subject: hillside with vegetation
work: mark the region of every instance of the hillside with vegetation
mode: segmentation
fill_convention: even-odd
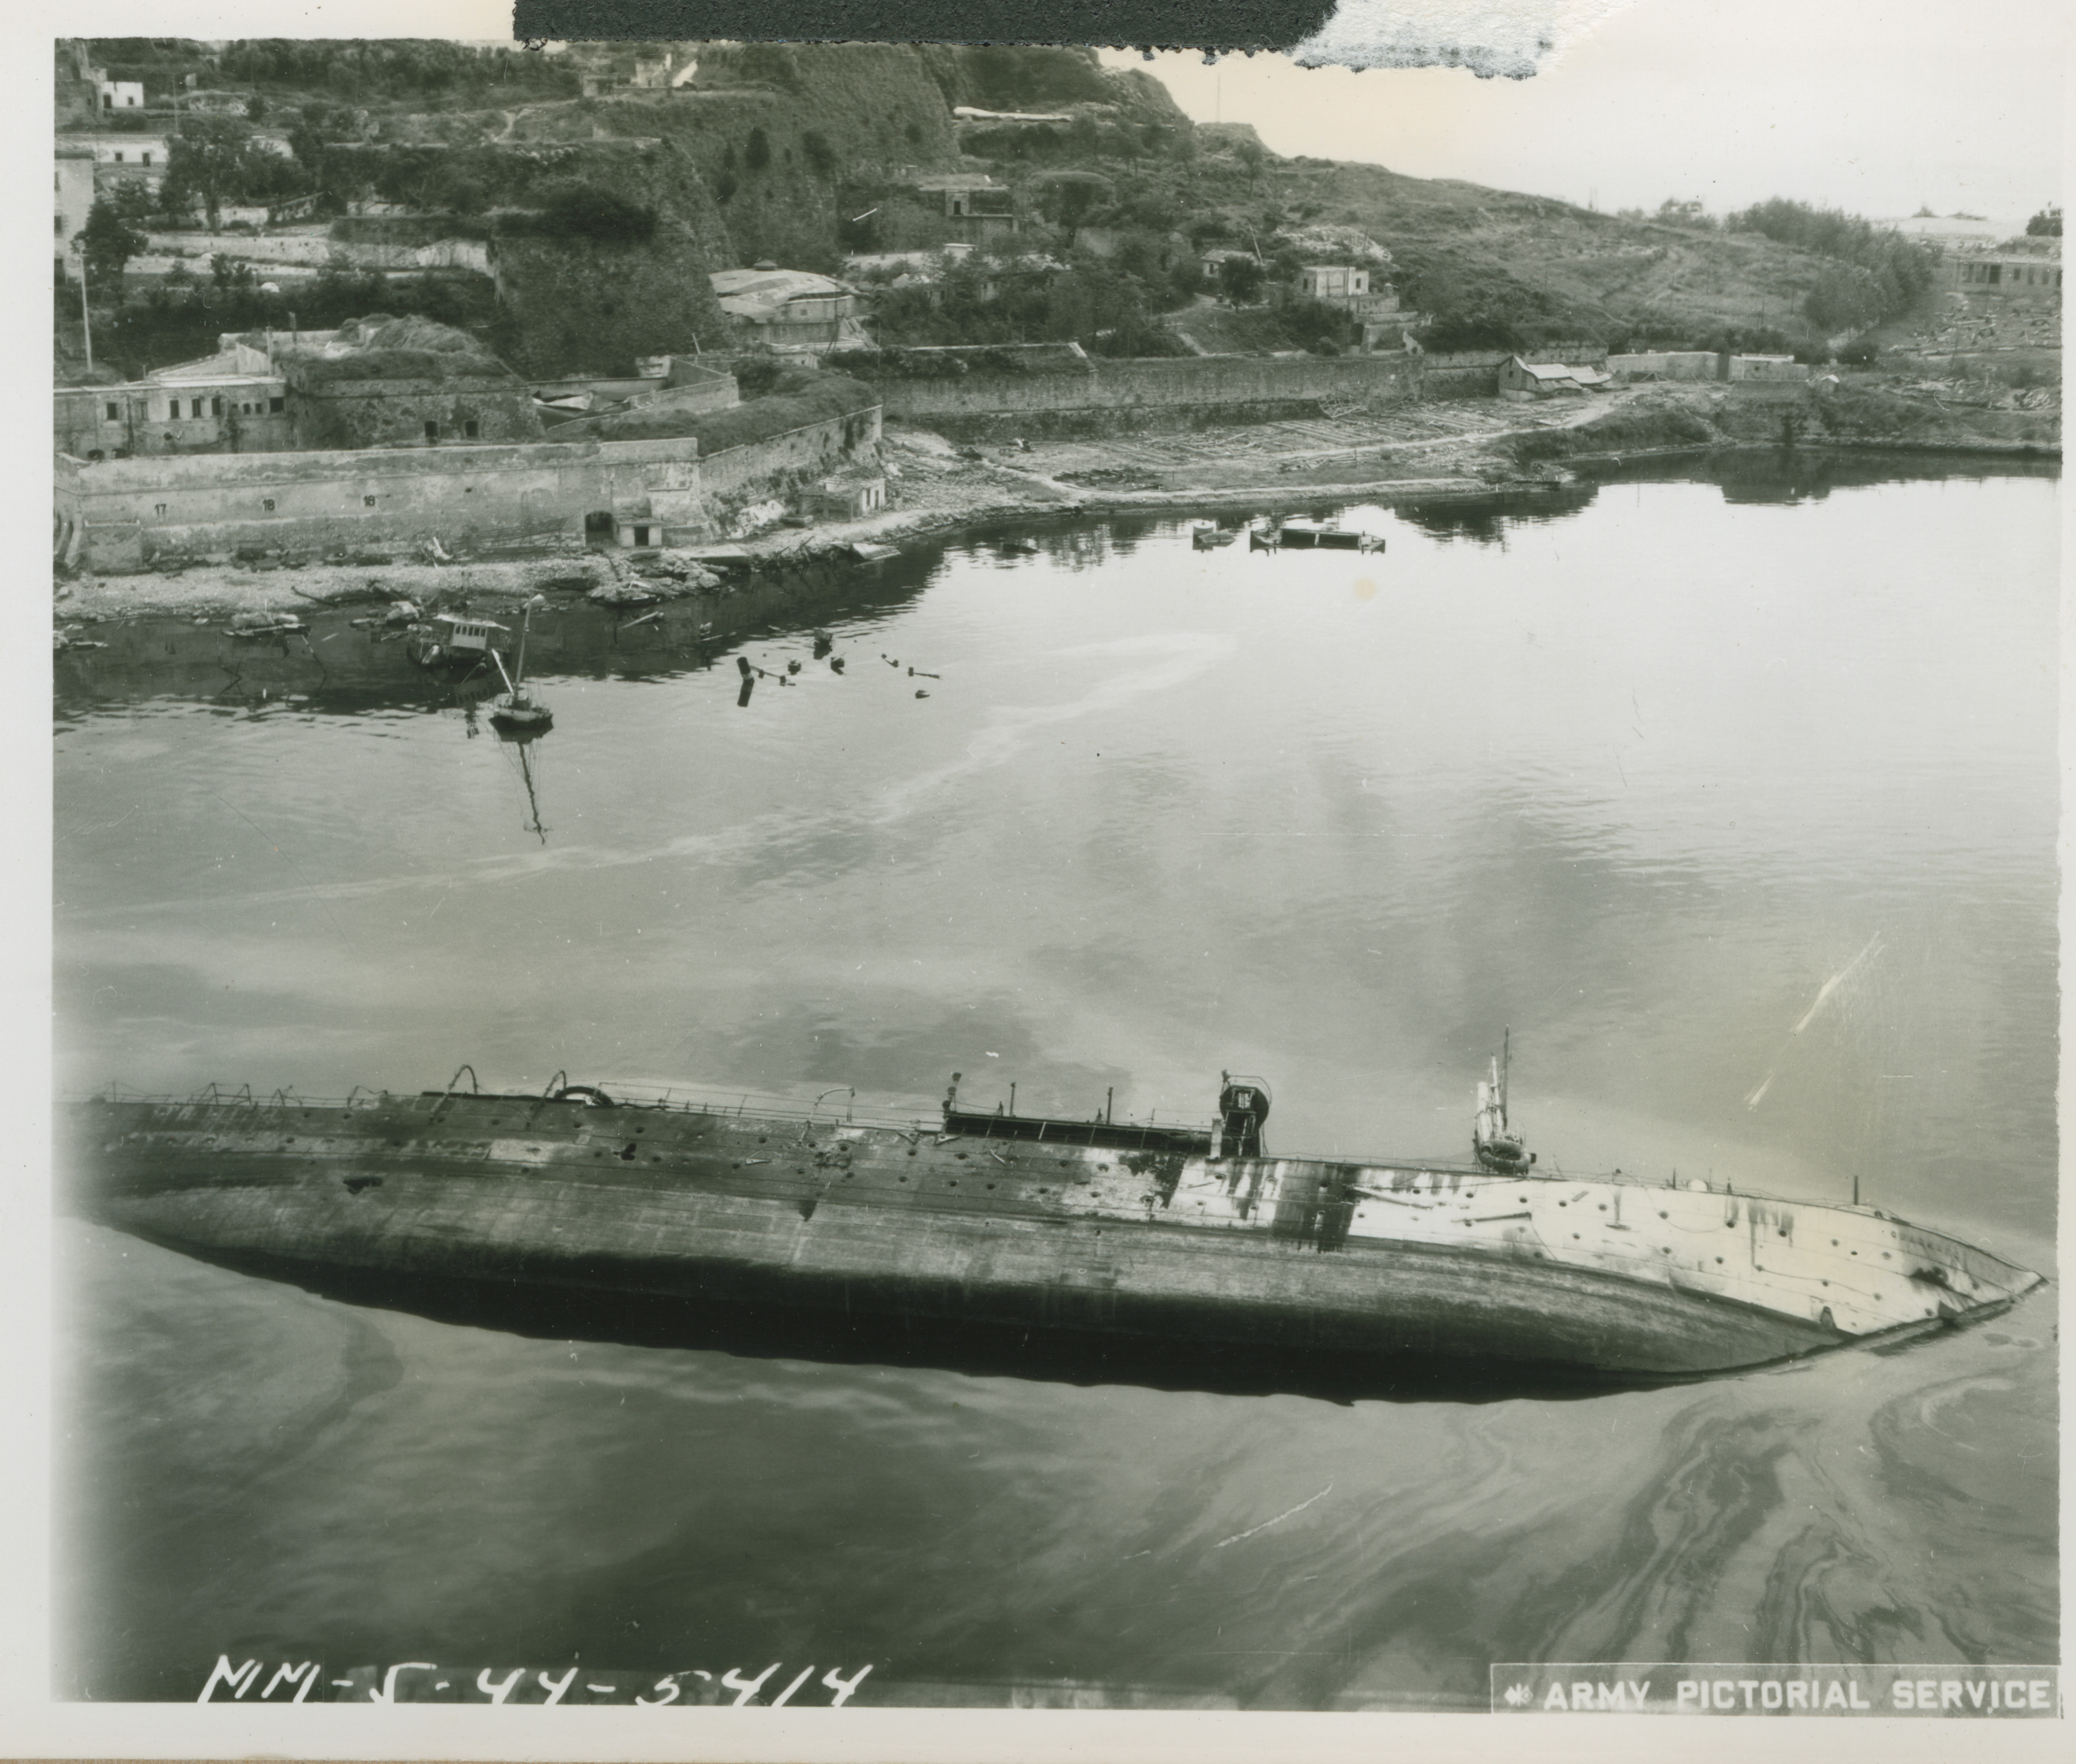
[[[173,147],[164,201],[201,220],[232,205],[298,199],[344,238],[473,237],[493,242],[502,297],[459,275],[386,283],[390,305],[468,326],[529,373],[624,371],[635,355],[710,346],[726,331],[705,273],[758,261],[837,274],[850,254],[930,251],[957,235],[930,177],[982,173],[1011,192],[1023,225],[926,292],[865,278],[874,333],[886,343],[1077,342],[1095,355],[1342,348],[1352,334],[1343,314],[1294,294],[1293,271],[1346,238],[1376,241],[1377,279],[1396,288],[1430,351],[1557,347],[1773,348],[1811,356],[1914,309],[1930,286],[1929,250],[1864,222],[1782,200],[1718,219],[1685,204],[1623,215],[1371,165],[1273,154],[1246,125],[1194,125],[1150,75],[1104,68],[1090,50],[886,44],[581,44],[556,55],[441,42],[251,40],[218,48],[181,39],[98,39],[90,52],[113,77],[143,80],[159,128],[175,95],[202,88],[243,101],[245,115],[186,116]],[[286,320],[236,268],[152,287],[108,326],[111,343],[141,359],[202,332]],[[104,205],[98,293],[122,284],[124,230],[164,224],[136,197]],[[369,307],[367,280],[338,275],[298,291],[304,325]],[[673,84],[630,85],[634,71],[668,52]],[[405,210],[372,220],[348,214],[373,202]],[[955,115],[957,107],[1055,119]],[[260,131],[284,136],[288,152],[267,151]]]

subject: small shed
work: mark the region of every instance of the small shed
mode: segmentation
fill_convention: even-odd
[[[1592,368],[1558,363],[1531,363],[1516,355],[1501,364],[1498,371],[1498,390],[1503,395],[1537,398],[1584,394],[1587,390],[1605,384],[1610,376]]]
[[[882,512],[886,507],[886,479],[878,471],[857,471],[835,475],[818,483],[807,497],[808,512],[816,517],[838,520],[858,519]]]

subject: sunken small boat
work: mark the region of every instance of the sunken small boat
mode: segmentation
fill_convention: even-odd
[[[1032,1115],[962,1098],[957,1073],[934,1119],[792,1102],[700,1099],[554,1081],[538,1093],[481,1091],[466,1066],[445,1089],[315,1101],[293,1095],[97,1096],[69,1106],[71,1204],[87,1216],[170,1248],[343,1298],[534,1333],[711,1346],[736,1351],[1223,1390],[1298,1390],[1337,1397],[1559,1393],[1690,1380],[1937,1330],[1996,1314],[2039,1284],[2041,1276],[1983,1249],[1867,1206],[1770,1197],[1712,1185],[1510,1167],[1481,1106],[1468,1161],[1277,1156],[1266,1145],[1270,1087],[1227,1073],[1208,1123]]]

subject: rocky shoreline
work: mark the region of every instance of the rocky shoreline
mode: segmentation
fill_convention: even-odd
[[[57,582],[56,614],[60,629],[131,616],[173,615],[211,620],[405,601],[430,611],[465,604],[480,610],[510,610],[535,593],[575,594],[629,606],[705,591],[727,594],[756,569],[846,558],[857,544],[891,546],[1057,518],[1156,513],[1273,513],[1356,500],[1395,506],[1561,492],[1576,482],[1571,469],[1777,444],[1781,407],[1754,406],[1731,414],[1713,388],[1650,387],[1443,440],[1387,441],[1333,456],[1314,454],[1264,461],[1262,472],[1277,481],[1242,485],[1187,481],[1231,472],[1170,468],[1166,483],[1145,486],[1071,482],[1076,454],[1069,444],[1047,444],[982,453],[924,432],[889,429],[882,451],[898,507],[862,520],[766,530],[729,544],[679,552],[605,553],[569,540],[530,552],[501,546],[491,556],[288,563],[278,560],[193,565],[121,576],[78,575]],[[1794,445],[1810,451],[1887,450],[2059,461],[2059,446],[1951,430],[1933,434],[1798,433]],[[1352,481],[1334,475],[1351,467],[1351,455],[1427,469]],[[710,572],[696,560],[724,550],[744,567]]]

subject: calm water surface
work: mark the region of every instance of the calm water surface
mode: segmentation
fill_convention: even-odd
[[[529,662],[558,720],[529,765],[343,616],[292,645],[252,648],[177,621],[104,629],[108,650],[61,659],[56,745],[60,1080],[69,1087],[438,1088],[463,1059],[499,1087],[622,1079],[929,1104],[949,1075],[1029,1109],[1206,1114],[1221,1067],[1272,1078],[1275,1150],[1462,1156],[1482,1062],[1513,1027],[1515,1114],[1548,1167],[1700,1176],[1808,1198],[1866,1200],[2053,1271],[2057,1002],[2055,480],[2003,476],[1836,484],[1818,496],[1700,480],[1613,484],[1561,515],[1352,513],[1389,541],[1383,554],[1195,552],[1177,523],[1060,529],[1031,558],[978,542],[829,583],[791,582],[636,626],[571,608],[542,621]],[[72,1696],[192,1698],[215,1656],[672,1668],[874,1662],[864,1700],[1066,1682],[1267,1708],[1481,1704],[1490,1659],[2047,1661],[2058,1657],[2052,1297],[1941,1341],[1688,1388],[1579,1401],[1331,1406],[525,1339],[330,1302],[69,1222]],[[737,701],[737,654],[798,681]],[[1875,947],[1796,1036],[1827,978]],[[843,674],[812,658],[816,624],[834,634]]]

